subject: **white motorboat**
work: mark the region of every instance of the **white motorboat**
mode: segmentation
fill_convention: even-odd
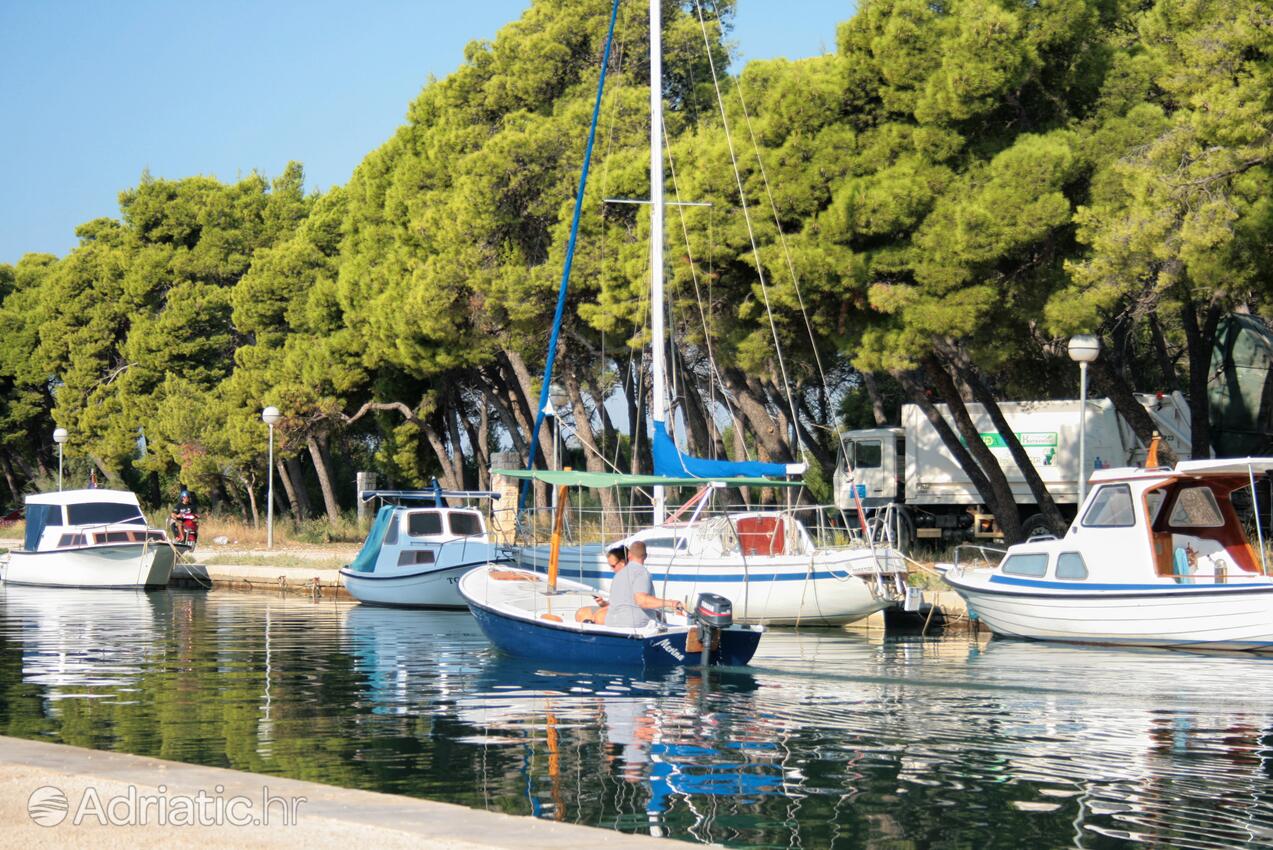
[[[353,562],[339,571],[349,595],[364,603],[389,606],[463,609],[467,607],[456,588],[461,575],[475,567],[508,559],[499,547],[491,541],[483,512],[471,506],[449,507],[446,502],[498,499],[498,494],[484,491],[445,491],[436,489],[421,491],[368,491],[362,494],[363,501],[377,499],[383,502],[363,547]]]
[[[1092,473],[1092,490],[1065,537],[1038,537],[1008,548],[996,564],[971,564],[958,555],[955,564],[940,565],[946,582],[966,600],[971,614],[998,634],[1039,639],[1117,644],[1273,651],[1273,578],[1266,558],[1258,502],[1254,510],[1257,547],[1252,545],[1230,495],[1249,486],[1254,499],[1256,478],[1273,469],[1273,457],[1184,461],[1172,469],[1106,469]]]
[[[773,625],[841,625],[853,623],[904,599],[907,571],[905,559],[892,547],[845,540],[843,545],[818,545],[806,527],[790,510],[734,511],[696,521],[673,521],[643,529],[616,543],[645,542],[648,554],[645,564],[660,597],[692,601],[702,592],[718,593],[733,601],[736,622]],[[562,576],[608,592],[613,573],[605,561],[605,545],[563,547],[559,567]],[[551,551],[547,545],[518,549],[516,555],[519,566],[546,573]]]
[[[132,492],[100,489],[82,489],[32,495],[26,498],[26,530],[23,548],[10,552],[1,573],[5,583],[69,587],[166,587],[175,561],[175,552],[164,531],[148,527],[137,498]]]

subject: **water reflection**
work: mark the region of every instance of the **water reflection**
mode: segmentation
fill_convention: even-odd
[[[1213,847],[1273,845],[1273,670],[1268,659],[1158,651],[1103,650],[1009,641],[870,639],[834,632],[771,631],[749,671],[699,674],[677,670],[653,676],[549,668],[494,654],[466,614],[379,609],[279,596],[174,591],[153,594],[0,587],[0,730],[14,734],[446,800],[484,808],[705,842],[758,847],[1154,846]]]

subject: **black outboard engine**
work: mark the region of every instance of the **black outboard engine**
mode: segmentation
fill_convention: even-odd
[[[711,651],[720,646],[721,630],[732,625],[732,603],[728,598],[712,593],[701,593],[694,606],[693,619],[696,624],[696,632],[692,633],[701,645],[701,663],[704,668],[709,664]],[[688,642],[686,648],[691,648],[693,642]]]
[[[705,625],[719,629],[731,626],[733,622],[732,615],[732,604],[729,599],[720,595],[711,593],[701,593],[695,605],[695,619]]]

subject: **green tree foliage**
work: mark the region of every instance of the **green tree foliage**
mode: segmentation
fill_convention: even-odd
[[[1186,386],[1194,402],[1195,444],[1206,445],[1205,376],[1217,316],[1234,308],[1260,312],[1269,299],[1273,121],[1269,14],[1258,0],[947,0],[864,0],[827,56],[730,66],[727,45],[733,5],[665,1],[667,196],[711,206],[669,206],[665,236],[675,409],[690,449],[700,454],[814,459],[824,479],[835,461],[838,410],[858,425],[885,420],[902,400],[1069,396],[1075,389],[1062,341],[1078,331],[1102,333],[1109,349],[1095,376],[1117,402],[1135,390]],[[605,0],[538,0],[489,42],[473,42],[456,72],[425,84],[397,132],[359,165],[345,186],[306,196],[301,166],[228,184],[204,177],[143,180],[120,196],[120,217],[87,222],[66,258],[32,255],[0,271],[0,304],[9,332],[0,345],[0,468],[13,495],[47,471],[54,422],[71,430],[70,454],[157,500],[180,480],[258,512],[265,475],[263,405],[282,408],[277,450],[291,508],[299,513],[319,490],[329,516],[348,506],[350,457],[400,484],[482,485],[494,450],[528,453],[530,432],[610,10]],[[645,206],[605,201],[648,198],[648,22],[638,3],[622,6],[558,359],[570,448],[590,468],[647,468],[649,216]],[[1004,499],[996,463],[981,456],[988,505]]]

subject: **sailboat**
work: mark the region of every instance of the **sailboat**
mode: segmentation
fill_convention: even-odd
[[[565,579],[573,609],[586,604],[593,591],[608,592],[613,574],[604,561],[608,547],[642,541],[647,549],[646,565],[658,596],[683,600],[692,611],[701,593],[709,592],[731,600],[735,622],[747,625],[839,625],[854,622],[900,601],[905,595],[906,562],[899,552],[846,529],[809,529],[794,507],[707,513],[714,495],[730,487],[798,486],[805,465],[695,458],[679,450],[669,430],[665,355],[664,228],[661,12],[658,1],[650,3],[651,284],[654,476],[534,470],[534,440],[527,470],[494,471],[511,477],[542,481],[561,488],[554,513],[553,543],[519,547],[513,551],[524,580],[515,582],[508,570],[473,571],[462,580],[459,589],[491,638],[516,652],[519,640],[532,640],[521,623],[509,624],[521,609],[532,619],[550,616],[555,630],[578,631],[565,615],[551,613],[551,596]],[[612,543],[561,547],[566,488],[571,487],[649,487],[653,494],[653,523]],[[577,226],[571,232],[534,433],[538,432],[546,408]],[[693,487],[698,492],[669,518],[665,509],[665,489]],[[575,211],[577,224],[592,146],[590,135]],[[646,652],[646,663],[658,654]]]

